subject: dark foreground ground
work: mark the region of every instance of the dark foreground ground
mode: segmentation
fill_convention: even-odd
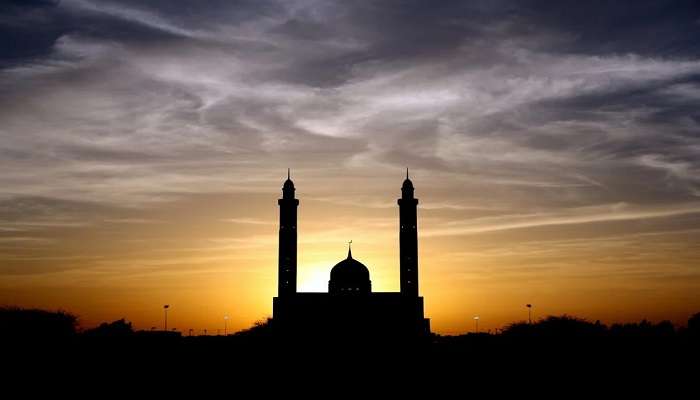
[[[120,393],[128,388],[142,394],[144,390],[164,390],[158,397],[173,394],[219,393],[234,397],[241,393],[254,393],[256,397],[267,397],[281,391],[294,398],[311,395],[335,398],[351,396],[373,397],[380,393],[415,397],[427,390],[431,398],[468,397],[478,393],[536,395],[551,394],[563,398],[586,396],[627,398],[653,394],[663,398],[696,398],[700,382],[700,316],[690,320],[687,327],[677,328],[667,323],[646,323],[606,326],[570,317],[550,317],[532,324],[514,323],[498,334],[470,334],[452,337],[434,336],[420,340],[380,339],[315,335],[311,337],[279,337],[264,323],[236,335],[186,337],[174,332],[134,332],[126,321],[119,321],[88,331],[36,329],[24,331],[5,315],[0,321],[0,330],[5,332],[2,342],[3,388],[20,384],[25,395],[49,389],[55,398],[60,393],[79,393],[96,386],[102,391],[88,392],[99,398]],[[5,397],[3,398],[30,398],[34,396]]]

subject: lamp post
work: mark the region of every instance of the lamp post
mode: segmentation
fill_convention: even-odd
[[[164,314],[165,318],[164,323],[164,331],[167,331],[167,320],[168,310],[170,306],[166,304],[166,305],[163,306],[164,310]]]
[[[478,327],[478,325],[480,317],[478,316],[474,316],[473,318],[475,321],[475,326],[476,324],[475,330],[478,335],[479,330]]]
[[[224,315],[225,327],[225,336],[227,336],[227,322],[229,318],[227,315],[225,317]]]
[[[532,323],[531,314],[532,304],[526,304],[526,306],[528,309],[528,323],[530,324]]]

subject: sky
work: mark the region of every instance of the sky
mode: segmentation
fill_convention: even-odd
[[[163,304],[169,304],[169,327],[197,332],[223,330],[226,315],[229,330],[239,330],[270,316],[277,283],[277,200],[289,167],[296,186],[299,206],[299,290],[325,292],[331,266],[345,257],[349,240],[353,241],[353,256],[370,268],[373,291],[398,291],[398,196],[408,166],[419,203],[420,290],[433,330],[446,335],[474,330],[473,316],[480,315],[480,330],[494,330],[527,317],[526,303],[533,304],[533,317],[565,313],[603,322],[667,319],[682,325],[700,306],[700,5],[695,1],[400,1],[4,0],[0,7],[0,304],[70,310],[78,315],[84,327],[125,317],[141,330],[163,325]]]

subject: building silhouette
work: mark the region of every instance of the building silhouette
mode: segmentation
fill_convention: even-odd
[[[400,292],[372,292],[369,268],[354,258],[350,246],[346,258],[335,265],[331,270],[327,293],[307,293],[297,292],[297,209],[300,201],[295,198],[295,187],[289,176],[282,187],[283,196],[278,201],[280,213],[278,280],[278,296],[273,299],[273,328],[276,333],[289,336],[322,336],[326,338],[341,336],[352,336],[356,338],[368,338],[386,336],[394,338],[413,338],[427,336],[430,332],[429,319],[424,318],[424,303],[418,289],[417,209],[418,201],[414,196],[414,188],[407,171],[401,190],[402,194],[398,202],[399,209],[400,279]]]

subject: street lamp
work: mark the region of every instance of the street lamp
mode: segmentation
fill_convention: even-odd
[[[477,335],[479,331],[478,326],[479,321],[480,317],[478,316],[476,316],[472,318],[476,321],[475,322],[476,328],[475,328]]]
[[[166,304],[166,305],[163,306],[164,310],[165,317],[164,326],[164,331],[167,331],[167,320],[168,310],[170,306]]]
[[[225,336],[227,336],[227,322],[229,318],[228,316],[224,316],[225,326]]]
[[[530,325],[532,323],[531,314],[532,304],[526,304],[526,306],[528,309],[528,321]]]

